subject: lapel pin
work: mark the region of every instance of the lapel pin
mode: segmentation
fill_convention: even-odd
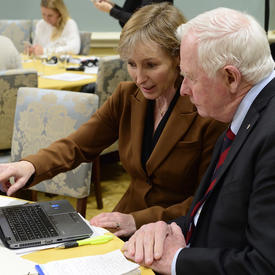
[[[248,130],[249,129],[251,125],[249,123],[246,128]]]

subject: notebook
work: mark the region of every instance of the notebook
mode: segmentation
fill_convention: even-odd
[[[49,201],[13,206],[0,207],[0,238],[7,247],[16,249],[17,248],[23,248],[44,245],[88,238],[93,234],[92,230],[80,215],[67,200],[59,200],[57,201]]]

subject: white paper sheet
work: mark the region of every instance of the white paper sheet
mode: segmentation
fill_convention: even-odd
[[[38,274],[35,270],[35,263],[31,261],[27,260],[24,259],[15,254],[14,251],[11,250],[4,247],[0,247],[0,252],[1,258],[0,263],[1,261],[0,274],[7,275],[21,275],[34,274]]]
[[[93,79],[93,77],[89,75],[80,74],[68,73],[61,73],[63,74],[46,75],[41,76],[44,78],[56,80],[67,81],[71,81],[71,82],[84,80],[85,79]]]
[[[116,250],[102,255],[90,256],[82,257],[50,262],[49,263],[40,265],[45,275],[80,275],[111,275],[134,274],[130,272],[139,273],[139,265],[128,260],[124,256],[120,250]]]
[[[94,67],[96,66],[92,67],[85,67],[85,71],[83,72],[90,74],[97,74],[98,72],[98,67]]]
[[[29,203],[27,201],[13,198],[14,197],[0,196],[0,207],[7,206],[17,205]]]

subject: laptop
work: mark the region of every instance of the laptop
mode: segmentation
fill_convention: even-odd
[[[45,245],[81,239],[88,238],[94,233],[86,222],[67,200],[58,200],[56,201],[51,201],[39,202],[21,205],[0,207],[0,237],[4,244],[9,248],[15,249],[22,248]]]

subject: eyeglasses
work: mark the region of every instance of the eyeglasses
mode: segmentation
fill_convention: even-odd
[[[81,66],[91,67],[95,67],[99,65],[98,64],[99,61],[96,57],[95,59],[91,59],[83,60],[79,63],[81,63]]]

